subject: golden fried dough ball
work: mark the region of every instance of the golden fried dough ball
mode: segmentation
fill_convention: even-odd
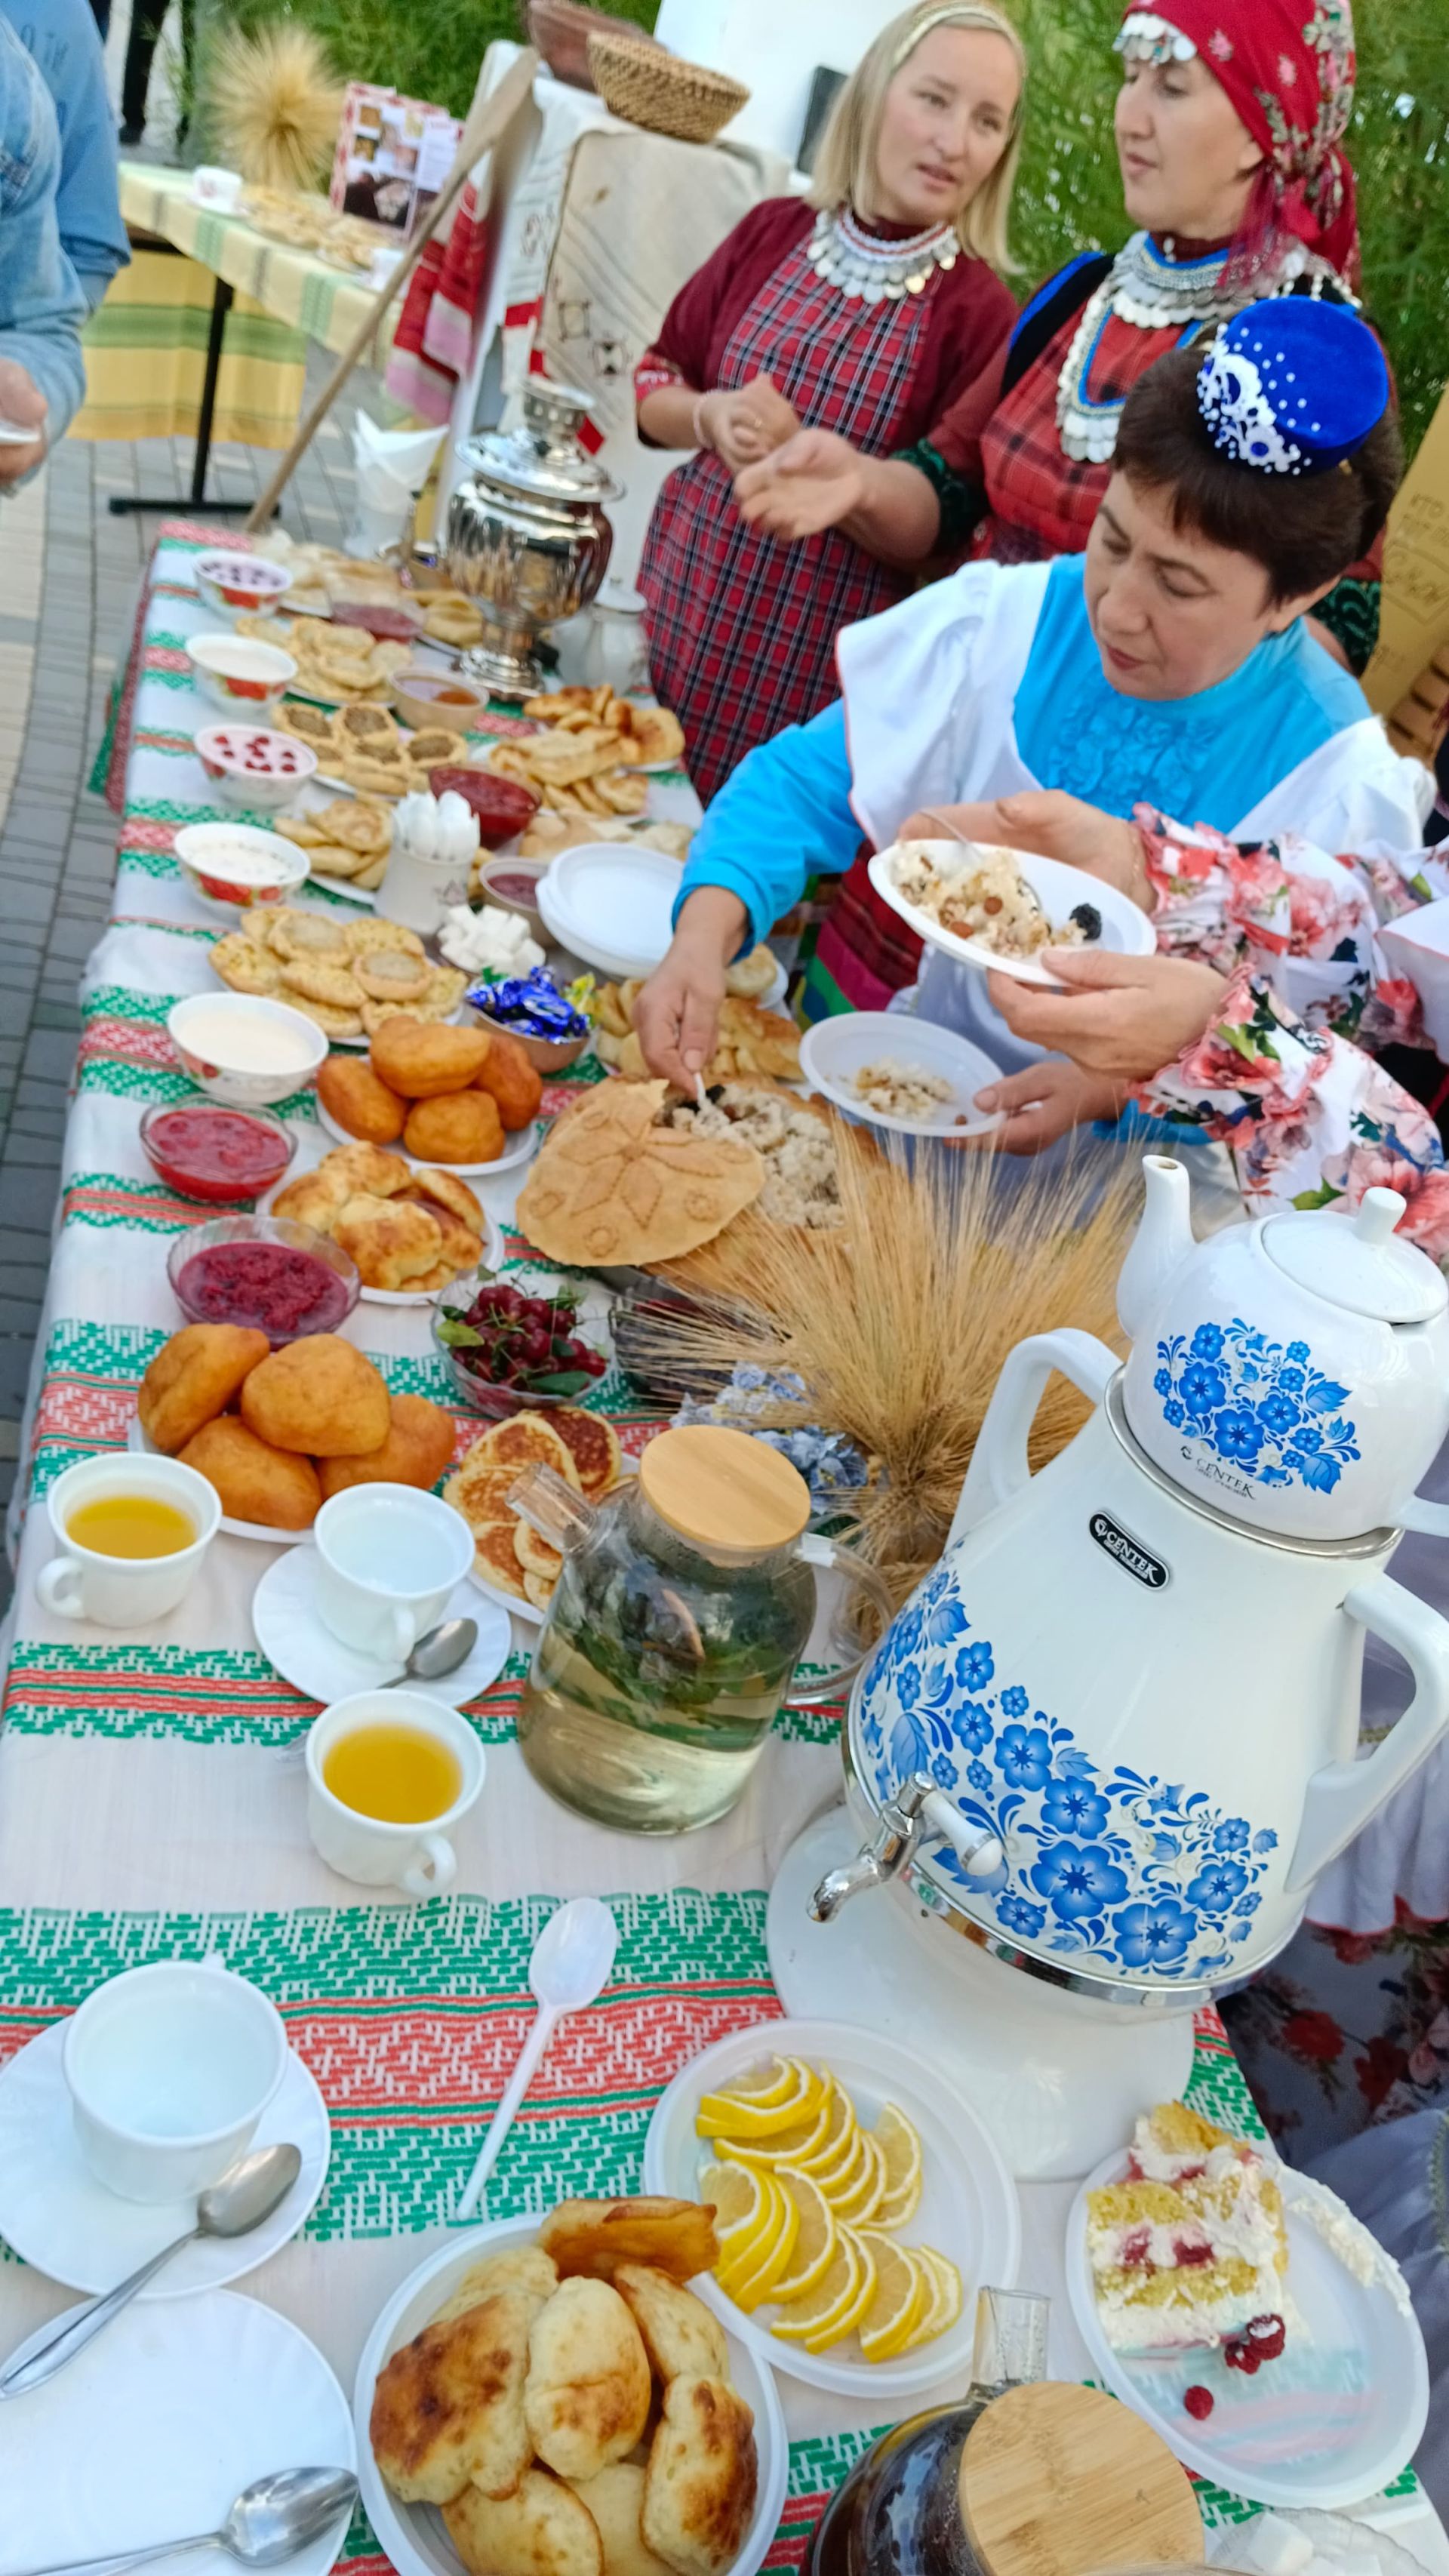
[[[490,1032],[490,1052],[475,1080],[476,1087],[492,1096],[498,1105],[505,1130],[517,1132],[538,1115],[543,1089],[542,1080],[519,1040],[506,1032]]]
[[[394,1292],[413,1290],[439,1264],[442,1240],[441,1228],[427,1209],[407,1199],[381,1199],[362,1193],[348,1201],[333,1223],[333,1239],[353,1259],[363,1286]]]
[[[389,1088],[410,1099],[422,1099],[468,1087],[481,1070],[490,1049],[490,1035],[484,1030],[426,1023],[403,1011],[385,1020],[371,1039],[370,1058],[372,1069]]]
[[[326,1498],[354,1484],[374,1482],[405,1484],[429,1492],[451,1462],[454,1444],[454,1424],[444,1409],[417,1395],[390,1395],[390,1430],[380,1449],[363,1456],[325,1459],[320,1468],[321,1495]]]
[[[655,2433],[647,2464],[641,2523],[645,2544],[679,2576],[719,2576],[738,2557],[755,2510],[758,2470],[751,2409],[729,2384],[713,2376],[676,2377],[666,2388],[663,2417]]]
[[[302,1338],[271,1354],[253,1370],[242,1388],[241,1414],[248,1427],[271,1446],[319,1458],[364,1455],[380,1448],[388,1437],[391,1413],[387,1388],[377,1369],[354,1346],[335,1334],[316,1334]]]
[[[614,2274],[614,2284],[634,2315],[654,2371],[666,2382],[681,2377],[729,2378],[729,2355],[723,2327],[699,2298],[657,2267],[622,2263]]]
[[[537,2468],[527,2468],[513,2494],[492,2500],[473,2484],[442,2508],[442,2519],[468,2576],[603,2576],[603,2548],[591,2514],[572,2489]]]
[[[486,1230],[482,1203],[464,1181],[451,1172],[420,1168],[411,1175],[410,1195],[421,1195],[426,1202],[451,1212],[469,1231],[482,1236]]]
[[[586,2479],[633,2449],[643,2435],[651,2402],[651,2376],[643,2342],[627,2305],[609,2283],[580,2277],[564,2280],[533,2323],[524,2401],[528,2430],[538,2457],[561,2477]]]
[[[235,1416],[221,1416],[204,1425],[179,1453],[183,1462],[199,1471],[216,1490],[225,1515],[284,1531],[310,1528],[324,1495],[312,1459],[268,1445]]]
[[[174,1455],[208,1422],[223,1411],[247,1376],[270,1353],[269,1337],[259,1330],[224,1324],[191,1324],[174,1334],[147,1366],[138,1394],[137,1409],[143,1427],[156,1449]]]
[[[662,2560],[655,2557],[643,2540],[641,2527],[645,2476],[644,2466],[626,2460],[612,2464],[587,2481],[571,2482],[575,2493],[588,2510],[599,2533],[603,2551],[603,2576],[672,2576]]]
[[[316,1085],[319,1099],[332,1117],[349,1135],[381,1147],[394,1143],[401,1137],[406,1115],[406,1104],[383,1084],[364,1061],[338,1054],[330,1056],[319,1071]]]
[[[457,2289],[431,2322],[444,2324],[503,2288],[523,2288],[536,2294],[541,2305],[558,2286],[558,2274],[549,2257],[537,2246],[522,2246],[483,2257],[466,2272]]]
[[[433,2323],[387,2361],[376,2382],[370,2419],[370,2435],[379,2470],[396,2495],[408,2502],[448,2503],[473,2479],[484,2492],[506,2493],[516,2487],[532,2456],[522,2408],[530,2326],[541,2305],[537,2296],[517,2287],[497,2292],[447,2323]]]
[[[469,1164],[496,1160],[504,1150],[504,1129],[497,1102],[484,1090],[467,1090],[418,1100],[408,1112],[403,1141],[409,1153],[444,1164]]]

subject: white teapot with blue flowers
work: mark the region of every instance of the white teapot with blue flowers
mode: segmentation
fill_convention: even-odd
[[[1018,1344],[995,1387],[944,1557],[900,1614],[854,1688],[846,1741],[849,1804],[868,1839],[818,1886],[809,1911],[829,1923],[851,1896],[886,1882],[984,1947],[1104,2000],[1186,2004],[1271,1959],[1296,1929],[1313,1883],[1449,1728],[1449,1624],[1384,1571],[1406,1527],[1449,1531],[1449,1511],[1417,1501],[1415,1489],[1449,1431],[1449,1290],[1434,1263],[1394,1235],[1404,1200],[1372,1189],[1357,1214],[1286,1212],[1194,1241],[1183,1166],[1147,1157],[1147,1207],[1119,1283],[1119,1314],[1133,1345],[1125,1365],[1093,1336],[1065,1329]],[[1414,1680],[1411,1705],[1376,1749],[1358,1758],[1363,1639],[1370,1629],[1399,1651]],[[1027,1435],[1049,1377],[1059,1369],[1095,1400],[1086,1427],[1044,1470],[1030,1473]]]

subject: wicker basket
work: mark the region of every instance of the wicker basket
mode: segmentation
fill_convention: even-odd
[[[631,21],[615,17],[573,0],[524,0],[523,15],[527,35],[554,77],[568,85],[591,91],[595,86],[588,62],[588,40],[593,33],[615,33],[647,42]]]
[[[594,86],[613,113],[653,132],[699,143],[710,142],[748,101],[750,89],[716,71],[681,60],[638,34],[620,35],[603,32],[589,34],[588,59]]]

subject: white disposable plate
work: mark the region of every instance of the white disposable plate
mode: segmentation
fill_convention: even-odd
[[[1096,2370],[1113,2394],[1136,2411],[1195,2474],[1270,2506],[1337,2507],[1372,2496],[1399,2474],[1417,2448],[1427,2417],[1429,2387],[1424,2342],[1401,2277],[1385,2254],[1379,2277],[1365,2285],[1349,2271],[1303,2212],[1310,2196],[1332,2197],[1287,2165],[1273,2164],[1284,2198],[1290,2257],[1285,2291],[1307,2332],[1292,2336],[1283,2354],[1250,2377],[1229,2369],[1218,2351],[1199,2348],[1178,2357],[1151,2358],[1114,2351],[1101,2328],[1086,2247],[1087,2194],[1126,2177],[1127,2155],[1119,2149],[1086,2178],[1068,2214],[1065,2259],[1072,2308]],[[1212,2414],[1201,2423],[1186,2412],[1181,2399],[1190,2386],[1205,2387],[1215,2400]]]
[[[1000,1077],[1000,1069],[982,1050],[947,1028],[903,1014],[852,1011],[814,1022],[802,1036],[800,1055],[801,1077],[852,1118],[886,1131],[910,1136],[964,1138],[993,1132],[1002,1122],[1000,1113],[984,1113],[973,1107],[975,1093]],[[950,1097],[932,1116],[915,1120],[884,1114],[861,1099],[854,1081],[864,1067],[887,1058],[946,1080],[952,1086]]]
[[[250,1607],[255,1641],[285,1681],[325,1706],[357,1693],[386,1687],[400,1678],[398,1664],[351,1649],[326,1626],[315,1608],[316,1552],[279,1558],[257,1583]],[[462,1665],[439,1681],[410,1680],[408,1686],[456,1710],[488,1688],[502,1669],[512,1641],[506,1617],[484,1614],[477,1619],[478,1641]],[[442,1616],[466,1616],[474,1613],[464,1578],[455,1589]]]
[[[492,1177],[517,1168],[531,1160],[543,1138],[544,1121],[534,1120],[521,1130],[506,1132],[504,1153],[492,1161],[455,1164],[427,1163],[426,1158],[412,1155],[399,1143],[385,1149],[402,1154],[414,1167],[447,1170],[462,1178]],[[318,1098],[319,1123],[337,1143],[344,1145],[357,1142]]]
[[[1031,852],[1014,852],[1021,873],[1053,923],[1064,923],[1077,903],[1093,903],[1102,917],[1102,937],[1094,946],[1110,953],[1145,956],[1155,953],[1155,935],[1149,917],[1119,891],[1088,874]],[[962,962],[985,971],[997,971],[1029,983],[1060,989],[1035,958],[1014,958],[999,954],[979,938],[964,938],[950,932],[898,891],[891,872],[900,850],[899,843],[873,856],[869,863],[869,880],[882,899],[920,939]],[[913,844],[941,861],[957,861],[964,855],[963,845],[946,839]]]
[[[375,909],[377,905],[377,892],[365,890],[352,881],[325,874],[315,869],[309,869],[307,881],[334,896],[364,908]],[[369,1041],[354,1039],[331,1039],[330,1044],[353,1046]]]
[[[790,2055],[831,2071],[851,2096],[863,2126],[870,2128],[886,2102],[892,2102],[916,2125],[923,2147],[923,2190],[918,2210],[898,2235],[902,2244],[930,2244],[957,2265],[963,2285],[962,2310],[954,2328],[906,2357],[876,2364],[857,2358],[811,2354],[769,2333],[770,2305],[746,2316],[708,2276],[695,2285],[729,2330],[779,2371],[841,2396],[889,2406],[952,2379],[965,2386],[972,2362],[976,2293],[982,2286],[1012,2287],[1020,2256],[1020,2214],[1016,2188],[993,2138],[963,2096],[943,2080],[937,2067],[893,2039],[829,2021],[780,2019],[732,2033],[689,2062],[664,2092],[653,2115],[644,2147],[645,2192],[697,2199],[700,2170],[713,2154],[712,2142],[698,2140],[694,2126],[698,2101],[774,2055]]]
[[[407,2277],[381,2312],[364,2347],[355,2381],[353,2410],[363,2502],[384,2552],[399,2576],[461,2576],[461,2564],[436,2507],[401,2503],[384,2483],[373,2458],[369,2430],[375,2382],[386,2361],[423,2328],[454,2291],[469,2268],[486,2254],[535,2241],[540,2221],[527,2214],[453,2234]],[[774,2543],[786,2498],[789,2461],[788,2440],[779,2398],[769,2371],[742,2340],[730,2337],[732,2383],[753,2412],[758,2459],[757,2508],[742,2551],[723,2576],[754,2576]]]
[[[288,2319],[257,2301],[226,2290],[209,2290],[191,2299],[134,2303],[49,2383],[0,2409],[0,2491],[5,2498],[0,2570],[11,2571],[123,2553],[217,2529],[237,2493],[266,2473],[294,2465],[354,2470],[357,2452],[346,2399],[322,2356]],[[287,2561],[289,2576],[327,2576],[343,2545],[349,2517],[344,2513],[323,2537]],[[170,2552],[151,2561],[158,2574],[195,2569],[196,2556]]]
[[[449,1288],[426,1291],[385,1291],[363,1285],[359,1292],[359,1301],[382,1306],[430,1308]],[[490,1212],[484,1209],[483,1251],[479,1267],[496,1268],[501,1261],[504,1249],[502,1232]],[[292,1169],[257,1202],[257,1214],[270,1215],[276,1198],[287,1183],[307,1170],[314,1169],[323,1158],[320,1154],[305,1162],[299,1159]],[[424,1166],[403,1155],[415,1168],[445,1169],[442,1165]],[[343,1143],[354,1143],[360,1140],[343,1136]]]
[[[311,1530],[284,1530],[223,1515],[218,1526],[222,1532],[240,1538],[273,1546],[292,1547],[311,1543]],[[133,1416],[127,1429],[127,1447],[130,1454],[147,1455],[158,1454],[138,1416]]]
[[[17,2256],[50,2278],[89,2296],[105,2292],[195,2224],[195,2199],[148,2205],[123,2199],[96,2180],[81,2154],[61,2062],[66,2024],[61,2020],[19,2050],[0,2077],[0,2233]],[[295,2143],[304,2159],[298,2179],[269,2219],[240,2239],[198,2238],[174,2257],[139,2296],[146,2301],[175,2300],[234,2281],[264,2262],[297,2233],[320,2196],[330,2160],[330,2128],[326,2107],[311,2073],[290,2051],[281,2086],[259,2122],[252,2144]]]
[[[604,842],[578,844],[559,853],[538,881],[535,903],[553,939],[565,948],[613,977],[647,975],[663,960],[672,939],[672,915],[683,871],[683,863],[647,846]]]

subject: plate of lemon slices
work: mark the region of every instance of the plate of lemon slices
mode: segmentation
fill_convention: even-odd
[[[1017,2192],[999,2149],[976,2112],[925,2060],[897,2042],[842,2024],[781,2018],[730,2034],[687,2064],[661,2097],[646,2135],[644,2189],[711,2202],[722,2252],[715,2275],[694,2285],[729,2329],[778,2370],[836,2394],[871,2399],[910,2398],[970,2372],[977,2291],[1013,2285],[1021,2251]]]

